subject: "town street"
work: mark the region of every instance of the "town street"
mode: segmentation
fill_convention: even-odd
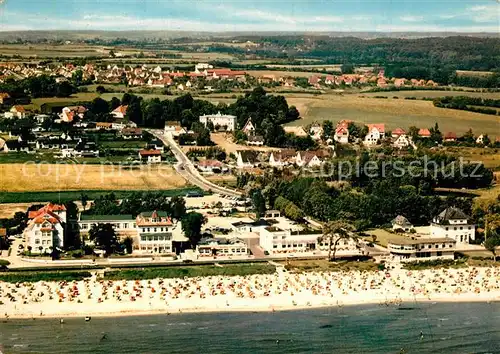
[[[190,183],[199,187],[204,190],[231,196],[234,197],[239,197],[243,194],[237,191],[219,186],[207,180],[198,172],[196,168],[170,135],[164,134],[162,130],[147,130],[152,134],[163,142],[167,146],[169,147],[174,154],[178,162],[175,166],[176,171]]]

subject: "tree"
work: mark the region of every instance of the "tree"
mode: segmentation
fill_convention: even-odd
[[[326,119],[323,123],[322,127],[323,129],[323,139],[326,140],[333,137],[334,133],[333,123],[331,121],[327,120]]]
[[[182,218],[181,225],[182,230],[187,238],[188,238],[191,244],[192,249],[195,249],[201,238],[201,229],[203,225],[207,222],[206,218],[202,214],[195,212],[188,213]]]
[[[186,212],[185,199],[183,198],[178,196],[174,196],[170,201],[172,209],[172,217],[175,219],[180,220],[185,216]]]
[[[264,216],[266,209],[265,199],[260,189],[255,189],[257,190],[252,191],[251,196],[253,207],[255,211],[256,215],[256,218],[259,219]]]
[[[419,128],[415,126],[410,126],[408,135],[410,136],[413,141],[416,141],[418,139],[419,135],[418,136],[419,130]]]
[[[100,85],[96,87],[96,92],[101,95],[102,94],[106,92],[106,90],[104,86]]]
[[[500,235],[496,233],[490,233],[490,234],[484,243],[484,247],[493,254],[493,260],[496,261],[496,248],[500,246]]]
[[[352,224],[347,223],[343,221],[331,221],[324,225],[323,230],[323,235],[319,239],[320,243],[326,239],[328,240],[328,260],[332,260],[332,242],[333,244],[333,260],[335,260],[335,256],[338,243],[342,240],[351,238],[356,239],[356,235],[354,234],[355,228]]]
[[[86,207],[88,203],[88,199],[89,199],[87,195],[82,193],[81,196],[81,201],[84,211],[86,210]]]
[[[80,86],[82,84],[83,80],[83,71],[81,70],[76,70],[72,75],[72,80],[76,86]]]
[[[471,144],[475,142],[475,138],[473,133],[472,130],[473,129],[469,129],[462,137],[464,141]]]
[[[89,239],[95,243],[99,247],[104,249],[107,255],[112,254],[115,250],[118,244],[117,236],[114,229],[112,225],[108,223],[104,224],[100,223],[98,224],[94,224],[89,231]]]
[[[341,67],[342,74],[353,74],[354,72],[354,65],[350,64],[342,64]]]
[[[133,246],[134,242],[133,238],[129,236],[128,236],[123,240],[122,244],[125,249],[127,253],[128,254],[132,254],[133,250]]]
[[[440,130],[439,129],[438,123],[436,122],[434,127],[429,129],[430,133],[431,133],[430,140],[434,142],[441,143],[443,138],[442,139],[442,134]]]

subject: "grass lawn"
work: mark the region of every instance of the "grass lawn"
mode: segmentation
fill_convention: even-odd
[[[470,92],[466,91],[426,90],[408,90],[406,91],[375,92],[369,92],[360,94],[359,96],[373,97],[376,96],[382,96],[390,98],[395,97],[403,98],[408,97],[416,97],[417,99],[428,98],[432,98],[450,96],[458,96],[477,97],[493,99],[500,99],[500,92]]]
[[[84,189],[93,190],[113,190],[118,188],[122,190],[157,190],[174,189],[187,186],[185,179],[178,174],[171,165],[143,165],[133,168],[127,166],[104,164],[0,164],[0,192],[63,191]]]
[[[86,271],[58,271],[56,272],[18,272],[0,273],[0,281],[13,283],[47,281],[71,281],[75,280],[77,281],[82,280],[91,276],[90,272]]]
[[[152,190],[114,190],[114,189],[95,191],[97,190],[87,190],[66,191],[56,192],[58,191],[48,192],[6,192],[0,194],[0,203],[25,203],[40,202],[57,201],[62,203],[70,201],[77,201],[81,199],[81,195],[84,194],[88,196],[89,200],[93,200],[103,195],[113,192],[119,200],[127,196],[134,192],[144,192]],[[204,192],[196,187],[184,187],[186,188],[181,188],[165,190],[160,189],[152,191],[160,192],[168,197],[177,196],[183,196],[188,192]]]
[[[175,278],[224,275],[227,276],[242,276],[256,274],[271,274],[275,272],[275,267],[268,264],[225,264],[221,267],[213,266],[200,266],[178,267],[154,268],[148,268],[141,270],[134,269],[106,272],[105,279],[110,280],[135,280],[161,278]]]
[[[286,124],[293,126],[300,125],[305,126],[316,121],[331,120],[335,122],[345,119],[354,121],[358,123],[386,123],[386,131],[399,127],[406,129],[413,125],[421,127],[432,127],[437,122],[443,132],[451,131],[461,134],[466,132],[470,128],[477,134],[488,134],[492,137],[499,135],[500,117],[491,115],[434,107],[432,101],[392,99],[380,99],[369,97],[363,97],[353,94],[340,95],[328,94],[313,96],[308,96],[297,94],[285,94],[290,105],[296,105],[303,119]]]
[[[104,148],[113,148],[134,149],[138,149],[145,148],[147,141],[141,140],[129,140],[127,141],[104,141],[99,143],[100,146]]]
[[[489,149],[481,148],[476,148],[462,147],[458,148],[450,147],[446,148],[447,152],[455,153],[458,157],[463,157],[465,161],[480,161],[488,168],[495,170],[500,170],[500,149],[488,148]],[[500,133],[500,126],[499,128],[499,135]]]
[[[295,261],[293,260],[288,262],[284,261],[279,262],[285,265],[286,269],[299,272],[304,271],[348,271],[352,270],[365,271],[374,271],[378,270],[378,265],[371,261],[343,261],[329,262],[326,260],[299,260]]]
[[[27,162],[31,162],[40,163],[40,162],[47,163],[54,163],[61,162],[61,159],[55,158],[53,153],[44,153],[42,154],[38,153],[34,154],[30,154],[22,152],[18,153],[14,152],[7,153],[0,153],[0,164],[22,164]]]
[[[366,240],[371,241],[372,239],[372,235],[376,236],[376,240],[375,243],[381,246],[386,247],[387,247],[388,241],[391,240],[397,240],[408,239],[408,236],[404,236],[400,234],[392,233],[389,232],[383,229],[373,229],[365,232],[371,236],[365,238]]]

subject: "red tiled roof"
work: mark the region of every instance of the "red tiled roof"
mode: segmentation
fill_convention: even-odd
[[[124,115],[125,115],[127,111],[128,105],[122,105],[118,106],[114,111],[113,109],[113,112],[120,113]]]
[[[16,105],[11,108],[15,110],[18,112],[25,112],[25,108],[23,106],[19,105]]]
[[[457,137],[456,133],[454,132],[447,132],[444,137],[446,139],[456,139]]]
[[[396,129],[392,131],[392,135],[402,135],[406,134],[405,130],[404,130],[401,128],[396,128]]]
[[[430,129],[423,128],[421,129],[419,129],[418,135],[421,136],[430,136],[431,134],[429,130]]]
[[[140,150],[139,153],[142,156],[156,156],[161,155],[161,151],[159,150]]]
[[[204,160],[199,162],[198,165],[204,167],[222,167],[223,163],[217,160]]]
[[[376,128],[379,132],[384,133],[385,133],[385,124],[367,124],[369,131],[370,131],[374,128]]]

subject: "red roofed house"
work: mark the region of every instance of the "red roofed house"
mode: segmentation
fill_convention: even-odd
[[[308,80],[309,85],[316,87],[319,87],[319,83],[321,82],[321,78],[317,76],[310,76]]]
[[[377,144],[380,140],[385,138],[385,125],[383,124],[367,124],[368,129],[368,133],[365,137],[364,142],[365,145],[373,145]]]
[[[213,173],[220,173],[223,169],[223,163],[217,160],[203,160],[205,161],[200,161],[197,165],[198,169],[202,172]]]
[[[430,138],[431,134],[429,130],[430,129],[422,128],[424,129],[419,129],[418,134],[419,137],[424,138]]]
[[[64,228],[66,221],[66,206],[50,203],[38,210],[29,212],[28,217],[29,221],[27,226],[23,233],[25,242],[27,248],[30,247],[32,253],[50,253],[54,247],[61,249],[64,245]]]
[[[343,144],[347,144],[349,141],[349,132],[348,128],[351,121],[347,120],[342,120],[337,124],[336,128],[334,138],[335,141],[340,143]]]
[[[128,106],[126,105],[120,105],[114,110],[110,113],[116,118],[122,119],[126,117],[125,116],[127,111]]]
[[[20,105],[14,105],[10,110],[8,115],[6,112],[5,116],[11,118],[16,117],[21,119],[26,117],[26,111],[24,107]]]
[[[457,140],[457,137],[456,133],[452,132],[449,132],[444,135],[444,141],[447,142],[453,142]]]
[[[166,212],[154,210],[150,212],[141,212],[136,218],[136,224],[138,232],[136,242],[134,242],[134,248],[146,253],[172,253],[173,251],[172,245],[173,233],[175,226]]]
[[[161,161],[161,151],[159,150],[149,149],[151,150],[140,150],[139,153],[139,158],[140,158],[142,162],[153,163],[160,163]]]
[[[403,135],[407,133],[401,128],[396,128],[396,129],[392,131],[392,137],[395,138],[400,137],[398,136]]]

